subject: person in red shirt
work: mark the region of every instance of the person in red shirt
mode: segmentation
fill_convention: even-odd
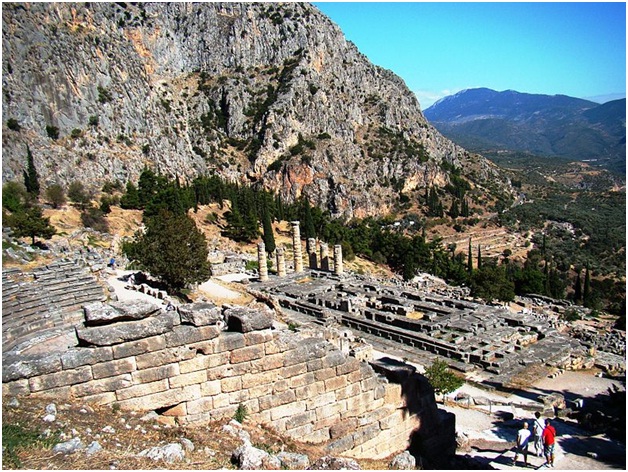
[[[544,448],[544,452],[546,459],[546,463],[543,465],[552,468],[554,467],[554,453],[556,430],[551,424],[550,419],[545,419],[545,427],[542,436]]]

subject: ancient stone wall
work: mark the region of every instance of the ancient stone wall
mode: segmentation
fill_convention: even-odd
[[[74,343],[65,336],[65,343],[44,350],[25,347],[5,353],[3,365],[3,395],[45,395],[101,404],[116,404],[127,410],[154,410],[161,414],[163,421],[193,424],[232,417],[239,405],[245,406],[252,421],[270,426],[279,433],[298,440],[323,443],[329,452],[355,457],[380,458],[409,447],[418,435],[453,439],[453,421],[444,422],[439,419],[431,388],[391,382],[376,373],[369,364],[344,354],[323,338],[302,336],[289,330],[273,329],[270,311],[240,307],[224,309],[208,304],[181,305],[177,311],[166,311],[146,301],[90,304],[84,308],[85,321],[74,330]]]

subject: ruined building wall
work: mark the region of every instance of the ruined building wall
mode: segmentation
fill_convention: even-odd
[[[271,316],[262,309],[216,307],[209,304],[182,305],[177,311],[165,311],[147,302],[93,303],[85,307],[85,322],[66,332],[45,350],[23,344],[3,355],[3,395],[48,395],[107,405],[117,404],[125,410],[157,410],[165,421],[193,424],[232,417],[240,404],[245,405],[252,421],[268,425],[280,433],[297,440],[324,443],[328,451],[354,457],[380,458],[408,447],[419,430],[424,436],[453,438],[453,426],[443,427],[437,416],[431,389],[411,393],[415,407],[410,408],[402,385],[388,382],[367,363],[344,354],[323,338],[305,337],[287,330],[273,330]]]

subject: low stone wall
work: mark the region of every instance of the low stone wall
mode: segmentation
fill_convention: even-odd
[[[101,404],[116,404],[127,410],[154,410],[161,414],[163,421],[195,424],[232,417],[239,405],[245,406],[252,421],[267,425],[284,435],[300,441],[323,443],[329,452],[355,457],[381,458],[425,441],[413,441],[419,436],[453,441],[454,433],[451,417],[446,427],[438,414],[431,387],[389,382],[367,363],[346,355],[322,338],[302,336],[288,330],[273,330],[270,311],[238,307],[219,308],[209,304],[181,305],[177,311],[165,311],[147,301],[90,304],[84,308],[85,321],[75,329],[75,343],[57,350],[30,350],[24,347],[18,352],[5,353],[3,365],[3,395],[42,395],[75,399]],[[435,450],[420,452],[427,456]]]

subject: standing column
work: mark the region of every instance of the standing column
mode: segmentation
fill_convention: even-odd
[[[329,271],[330,265],[329,266],[329,261],[328,244],[321,241],[320,246],[320,259],[321,269],[325,271]]]
[[[334,248],[334,274],[339,275],[343,274],[343,266],[342,253],[342,249],[341,245],[335,245]]]
[[[259,280],[262,282],[268,281],[268,269],[266,260],[266,256],[265,245],[263,241],[258,244],[258,262]]]
[[[280,277],[285,277],[286,275],[285,253],[283,247],[279,247],[276,249],[277,271],[277,275]]]
[[[300,233],[299,220],[291,222],[293,234],[293,241],[294,263],[294,272],[302,272],[303,270],[302,248],[301,246]]]
[[[310,269],[318,269],[316,249],[316,242],[315,238],[309,238],[307,243],[308,249],[309,263]]]

